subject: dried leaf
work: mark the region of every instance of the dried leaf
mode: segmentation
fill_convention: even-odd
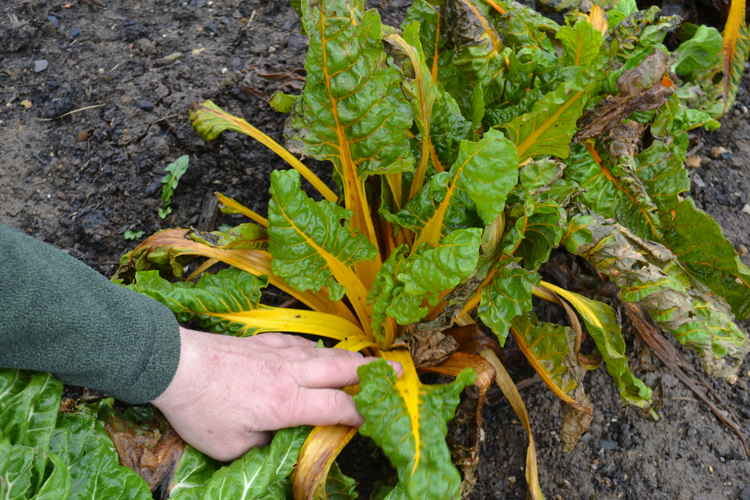
[[[570,328],[550,323],[540,322],[533,313],[517,317],[514,321],[512,332],[517,343],[532,367],[556,396],[569,405],[575,407],[581,412],[591,412],[591,404],[581,404],[575,396],[582,393],[582,386],[585,370],[579,363],[577,357],[577,343],[576,332]]]
[[[710,374],[734,380],[744,358],[750,350],[750,343],[746,334],[735,324],[733,315],[725,300],[711,292],[685,272],[675,256],[667,247],[640,238],[621,226],[596,217],[589,219],[581,234],[566,241],[566,247],[571,251],[586,258],[601,273],[608,277],[620,287],[619,298],[626,302],[637,302],[643,307],[660,327],[673,334],[678,341],[695,349],[701,354],[704,367]]]
[[[619,95],[608,97],[593,110],[584,117],[584,125],[576,134],[576,140],[581,141],[602,136],[618,126],[622,120],[636,112],[656,109],[663,105],[674,92],[674,86],[664,86],[663,76],[669,71],[669,56],[659,49],[655,49],[650,56],[646,57],[640,65],[623,73],[618,80]]]
[[[184,452],[185,443],[175,431],[165,422],[157,422],[140,425],[112,414],[106,421],[105,428],[113,442],[119,456],[121,464],[137,472],[146,482],[151,490],[159,486],[172,471]]]
[[[563,451],[570,452],[574,449],[582,436],[588,431],[593,420],[593,414],[592,405],[590,399],[584,392],[581,386],[575,393],[575,398],[580,407],[569,405],[564,405],[562,409],[562,419],[560,435]]]

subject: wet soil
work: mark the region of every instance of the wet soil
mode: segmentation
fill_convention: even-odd
[[[122,253],[136,244],[125,239],[125,231],[151,233],[158,229],[177,226],[208,226],[213,219],[212,191],[218,190],[264,212],[268,172],[284,165],[261,146],[230,134],[208,146],[190,128],[186,113],[191,104],[209,98],[281,141],[284,119],[266,104],[275,90],[293,91],[302,87],[305,38],[299,34],[299,21],[287,3],[249,0],[5,0],[0,9],[0,220],[68,251],[108,276]],[[634,366],[637,372],[657,392],[661,419],[656,422],[623,405],[602,369],[589,374],[587,388],[596,409],[592,427],[571,454],[560,451],[560,402],[540,383],[523,390],[537,440],[542,487],[549,499],[750,499],[750,464],[734,436],[658,361]],[[750,97],[746,80],[737,104],[717,133],[695,135],[695,155],[702,165],[692,170],[694,198],[718,220],[741,254],[750,249]],[[526,499],[523,469],[526,441],[521,425],[502,398],[495,394],[487,408],[479,478],[472,499]],[[737,385],[707,379],[712,391],[747,433],[750,429],[750,362],[746,362]],[[162,221],[158,215],[160,183],[166,165],[187,153],[191,163],[174,196],[174,213]],[[384,17],[394,23],[406,0],[385,0]],[[518,378],[525,377],[522,366],[512,374]]]

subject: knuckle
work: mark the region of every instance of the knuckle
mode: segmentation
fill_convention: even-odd
[[[357,370],[363,363],[359,360],[351,360],[347,359],[345,360],[341,360],[336,364],[335,369],[339,374],[345,374],[348,378],[355,377],[355,379],[357,374]]]
[[[332,409],[342,410],[347,409],[352,403],[351,398],[347,394],[342,391],[334,390],[329,393],[327,397],[327,406]]]
[[[295,387],[290,394],[280,395],[279,400],[275,406],[276,416],[275,414],[276,421],[282,424],[290,422],[299,422],[304,412],[304,403],[301,390],[299,388]]]
[[[280,360],[273,358],[270,359],[263,359],[258,362],[258,367],[260,372],[265,375],[271,377],[270,380],[277,380],[281,379],[285,371],[285,366]]]

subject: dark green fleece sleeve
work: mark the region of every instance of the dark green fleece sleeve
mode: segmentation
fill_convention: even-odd
[[[166,389],[176,371],[180,352],[180,341],[178,325],[171,312],[158,302],[112,283],[92,269],[58,249],[38,241],[6,226],[0,226],[0,367],[51,372],[66,383],[89,387],[131,403],[144,403],[153,399]]]

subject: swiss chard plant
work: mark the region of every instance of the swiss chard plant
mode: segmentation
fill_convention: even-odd
[[[526,477],[531,497],[541,498],[528,413],[497,354],[511,338],[550,390],[567,405],[564,433],[572,447],[590,420],[596,397],[585,394],[583,380],[588,370],[603,366],[626,404],[651,412],[651,390],[631,371],[621,326],[612,305],[543,280],[539,271],[556,251],[577,255],[618,288],[616,301],[645,310],[653,324],[699,354],[707,373],[734,381],[750,344],[734,320],[750,317],[750,273],[714,221],[689,198],[690,181],[684,165],[693,128],[714,129],[734,99],[749,50],[743,2],[734,1],[723,37],[715,28],[686,25],[654,8],[639,11],[634,0],[602,1],[585,13],[572,7],[559,23],[511,0],[414,0],[400,28],[384,25],[377,10],[366,10],[364,0],[303,0],[296,3],[309,44],[305,87],[300,95],[277,95],[271,103],[288,113],[285,147],[209,100],[191,111],[192,125],[206,141],[229,131],[249,135],[275,152],[293,168],[272,172],[266,216],[218,193],[223,212],[247,216],[248,222],[211,232],[182,228],[157,232],[124,257],[117,277],[167,305],[181,322],[219,333],[248,336],[276,330],[330,338],[333,346],[399,362],[404,370],[400,379],[384,360],[360,368],[360,385],[349,388],[365,423],[358,429],[339,426],[284,430],[266,449],[255,450],[224,468],[188,447],[168,488],[173,498],[354,498],[356,487],[336,466],[336,458],[357,432],[371,438],[390,460],[398,477],[382,498],[445,499],[461,497],[462,479],[446,443],[447,426],[467,384],[479,386],[479,411],[488,383],[498,383],[530,435]],[[44,491],[70,451],[50,445],[51,429],[40,446],[23,436],[0,444],[27,453],[25,491]],[[544,322],[535,313],[536,299],[557,304],[569,319],[566,325]],[[315,158],[332,166],[328,184],[297,157]],[[419,376],[425,371],[455,377],[449,384],[425,384]],[[267,290],[279,290],[291,298],[284,307],[273,292],[275,306],[261,303]],[[471,466],[463,466],[464,492],[471,486]],[[595,352],[581,352],[589,338]],[[38,465],[39,452],[52,461]]]

